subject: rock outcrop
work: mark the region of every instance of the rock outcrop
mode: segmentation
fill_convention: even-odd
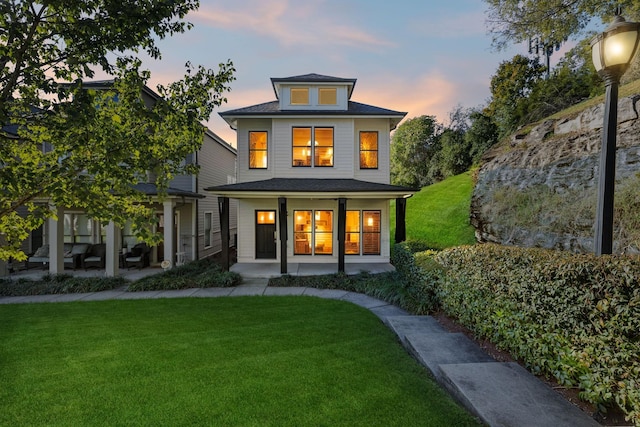
[[[485,154],[483,164],[479,170],[471,204],[471,223],[476,229],[477,241],[523,246],[532,246],[562,249],[578,252],[593,252],[593,219],[595,215],[595,197],[597,191],[604,105],[600,104],[585,110],[574,117],[557,120],[547,120],[531,129],[528,133],[516,133],[508,143],[498,145]],[[593,214],[589,218],[581,217],[574,218],[570,227],[558,226],[558,214],[539,215],[538,224],[518,225],[512,215],[505,215],[505,201],[497,208],[496,199],[497,194],[515,194],[536,191],[540,192],[541,188],[561,200],[565,196],[568,203],[574,203],[576,199],[590,194],[594,196]],[[619,99],[616,177],[617,182],[636,176],[640,170],[640,123],[637,106],[640,96],[633,96]],[[617,241],[614,245],[614,252],[627,252],[631,250]],[[550,208],[549,212],[559,209],[576,209],[571,205]]]

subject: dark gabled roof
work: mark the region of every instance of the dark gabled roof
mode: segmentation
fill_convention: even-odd
[[[98,80],[83,82],[82,85],[83,88],[90,88],[102,90],[107,89],[111,89],[113,86],[115,81],[112,79],[107,80]],[[141,89],[151,97],[156,100],[161,98],[160,95],[146,85]]]
[[[156,185],[151,183],[138,183],[132,187],[137,191],[149,196],[158,196],[158,190]],[[186,197],[193,198],[205,198],[206,196],[193,192],[185,190],[177,189],[169,187],[166,191],[166,194],[169,196]]]
[[[291,193],[338,193],[342,194],[357,193],[391,193],[396,194],[400,193],[410,195],[419,190],[400,186],[356,180],[357,179],[327,179],[305,178],[273,178],[266,180],[229,184],[205,188],[206,191],[217,193],[229,192],[240,193],[280,193],[284,194]]]
[[[311,115],[345,115],[349,116],[358,115],[376,115],[404,117],[407,113],[387,109],[370,105],[349,101],[347,110],[280,110],[278,100],[269,102],[227,111],[219,113],[222,118],[241,116],[279,116],[302,115],[308,116]]]

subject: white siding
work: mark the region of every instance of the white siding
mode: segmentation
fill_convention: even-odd
[[[204,188],[228,183],[230,177],[236,178],[236,153],[232,148],[224,146],[207,133],[205,133],[204,141],[198,155],[199,172],[197,180],[198,184],[197,192],[207,197],[198,200],[198,213],[197,217],[198,225],[198,250],[200,259],[220,252],[221,248],[221,234],[219,216],[218,195],[204,191]],[[212,244],[210,248],[204,249],[204,212],[211,212],[213,217],[212,232],[213,230]],[[234,244],[233,238],[237,231],[237,201],[230,199],[230,206],[229,223],[231,244]]]

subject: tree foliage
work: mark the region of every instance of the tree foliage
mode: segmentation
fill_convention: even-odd
[[[430,183],[427,179],[431,158],[439,151],[439,138],[443,127],[437,122],[434,116],[424,115],[407,120],[397,128],[392,137],[391,152],[391,181],[395,184],[419,188]]]
[[[160,97],[151,105],[145,104],[142,95],[150,76],[136,55],[142,51],[156,59],[162,58],[155,41],[188,30],[192,26],[182,19],[200,5],[194,0],[163,1],[147,0],[75,0],[36,2],[15,0],[0,3],[0,121],[0,218],[0,259],[14,258],[25,259],[19,244],[47,218],[56,216],[52,205],[85,209],[90,216],[101,221],[114,221],[122,227],[130,219],[136,235],[149,241],[158,240],[149,232],[154,213],[142,204],[148,199],[133,190],[132,185],[144,180],[148,171],[154,172],[160,195],[164,194],[169,181],[177,174],[195,171],[181,160],[198,149],[203,139],[204,128],[200,123],[207,120],[215,107],[226,101],[224,95],[235,71],[231,62],[221,63],[217,71],[186,63],[186,76],[179,81],[156,88]],[[94,90],[85,82],[93,77],[97,69],[114,78],[113,88]]]
[[[608,21],[613,17],[617,7],[622,7],[624,16],[628,18],[637,19],[640,8],[640,2],[636,0],[484,0],[488,4],[487,21],[489,30],[493,35],[493,46],[501,50],[510,44],[516,44],[527,40],[532,36],[537,36],[550,43],[560,42],[570,38],[579,38],[583,36],[590,21],[595,17]]]

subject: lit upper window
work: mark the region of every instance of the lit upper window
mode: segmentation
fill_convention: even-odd
[[[290,90],[291,100],[290,98],[291,105],[309,105],[309,88],[291,88]]]
[[[294,127],[292,135],[292,161],[293,166],[311,167],[312,165],[316,167],[333,167],[334,128],[328,128]]]
[[[318,88],[318,105],[337,105],[337,88]]]
[[[360,169],[378,169],[378,132],[364,131],[360,133],[360,139],[359,143],[360,151]]]
[[[267,131],[249,131],[249,168],[254,169],[263,169],[267,168],[268,139]]]

